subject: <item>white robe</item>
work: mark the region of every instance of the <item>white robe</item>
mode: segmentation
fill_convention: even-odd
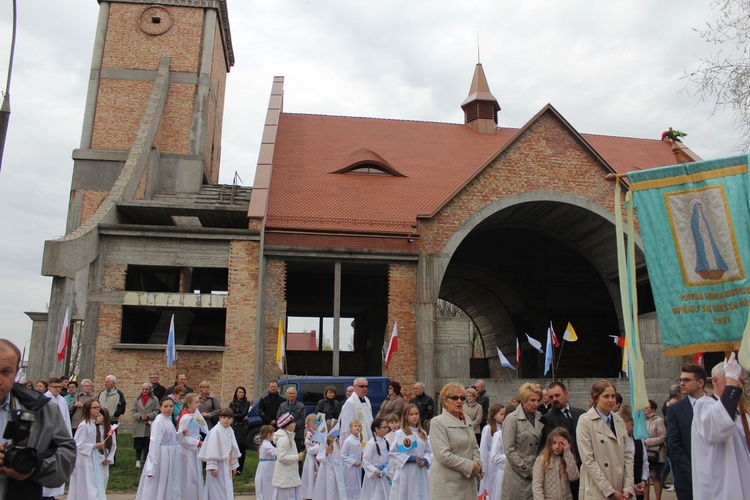
[[[47,391],[44,395],[52,400],[52,401],[46,404],[57,404],[67,429],[69,435],[72,437],[70,415],[68,405],[63,396],[53,396],[51,392]],[[65,488],[65,484],[61,485],[60,487],[50,488],[43,487],[43,496],[53,497],[64,494]]]
[[[67,498],[73,500],[101,500],[106,499],[104,487],[102,482],[98,452],[94,448],[96,441],[96,427],[93,421],[79,423],[75,438],[77,451],[75,467],[70,479],[70,485]]]
[[[328,461],[325,444],[320,444],[318,452],[316,456],[319,466],[313,490],[312,500],[328,500],[329,496],[327,493],[327,482],[328,466],[327,461]]]
[[[113,436],[108,438],[106,442],[108,445],[111,440],[111,448],[108,452],[106,447],[102,448],[97,454],[97,463],[99,464],[103,487],[105,492],[107,489],[111,464],[114,463],[114,458],[117,448],[116,438],[115,440]],[[106,436],[104,432],[104,427],[98,424],[96,427],[100,437],[100,442],[105,442]],[[110,464],[104,464],[104,460],[109,460]]]
[[[430,464],[432,460],[432,451],[429,441],[421,438],[416,429],[411,429],[411,435],[407,435],[402,429],[397,431],[389,453],[390,459],[396,468],[390,495],[390,500],[428,500],[430,496],[429,473],[428,467],[419,467],[416,462],[407,462],[410,455],[423,458]],[[399,444],[404,444],[405,437],[417,442],[417,448],[407,453],[400,452],[398,448]]]
[[[321,447],[320,443],[310,440],[316,429],[307,430],[305,440],[306,454],[302,472],[301,483],[301,494],[303,499],[312,499],[315,485],[315,479],[319,469],[319,465],[316,456],[319,452]]]
[[[495,487],[496,468],[490,465],[490,459],[493,437],[490,426],[488,424],[482,429],[479,448],[480,454],[480,460],[482,464],[484,474],[480,482],[479,492],[482,493],[486,489],[489,499],[494,499],[493,494]]]
[[[705,397],[697,400],[694,406],[694,413],[691,430],[692,450],[693,495],[695,499],[729,500],[750,498],[750,452],[745,441],[744,432],[739,415],[732,420],[721,402],[709,397]]]
[[[363,484],[360,498],[364,500],[388,500],[391,488],[387,477],[389,460],[389,446],[384,438],[375,438],[367,442],[363,453],[362,464],[365,471],[365,478]],[[375,471],[380,471],[381,475],[379,478]],[[380,451],[378,455],[378,447]]]
[[[171,500],[180,498],[180,482],[178,470],[178,448],[183,436],[181,432],[176,431],[170,417],[159,414],[151,425],[149,452],[143,468],[137,493],[136,500]]]
[[[200,430],[196,428],[189,428],[190,423],[193,421],[194,413],[187,413],[180,418],[179,422],[178,433],[187,429],[187,433],[181,441],[178,456],[178,466],[181,488],[182,500],[205,500],[205,483],[203,477],[202,465],[198,455],[200,443]]]
[[[363,448],[359,437],[350,434],[345,441],[341,450],[341,460],[344,466],[344,479],[346,486],[348,500],[359,500],[361,492],[361,472],[362,454]],[[358,461],[359,466],[355,465]]]
[[[256,500],[271,500],[273,495],[273,490],[272,479],[276,463],[277,453],[276,449],[270,440],[263,440],[259,450],[259,462],[255,476],[255,486]]]
[[[492,439],[492,443],[490,456],[490,460],[487,464],[483,466],[493,471],[494,479],[493,492],[489,499],[492,500],[500,500],[502,497],[502,486],[505,466],[508,459],[505,454],[502,436],[502,432],[499,425]]]
[[[199,459],[206,463],[206,500],[228,500],[234,498],[232,479],[232,471],[239,467],[239,458],[241,454],[235,437],[234,430],[219,423],[211,429],[198,454]],[[210,471],[218,471],[215,478]]]
[[[373,419],[372,408],[369,398],[365,397],[365,404],[361,403],[355,392],[347,400],[342,407],[339,418],[340,439],[343,444],[350,433],[350,424],[352,420],[365,420],[362,422],[362,432],[363,440],[366,441],[370,439],[370,430]],[[361,413],[358,417],[358,408],[361,408]]]

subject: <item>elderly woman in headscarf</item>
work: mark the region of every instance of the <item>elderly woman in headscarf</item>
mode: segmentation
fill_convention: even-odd
[[[464,402],[466,401],[466,388],[455,381],[445,385],[440,393],[440,399],[444,406],[444,412],[430,421],[430,441],[433,453],[433,460],[430,475],[430,490],[432,499],[457,500],[473,500],[477,498],[477,483],[476,478],[480,476],[482,468],[473,428],[470,421],[463,413]]]

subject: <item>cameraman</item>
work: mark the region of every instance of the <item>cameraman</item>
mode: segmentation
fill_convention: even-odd
[[[10,447],[9,439],[3,438],[0,442],[0,500],[22,498],[26,500],[42,498],[42,487],[58,487],[68,480],[74,467],[76,455],[76,445],[62,421],[59,409],[55,406],[49,405],[50,399],[28,389],[21,384],[14,384],[14,379],[20,363],[21,352],[13,343],[5,339],[0,339],[0,429],[5,430],[8,422],[15,422],[17,428],[30,422],[28,442],[12,443],[16,451],[22,446],[36,453],[36,463],[29,473],[22,474],[13,469],[6,453]]]

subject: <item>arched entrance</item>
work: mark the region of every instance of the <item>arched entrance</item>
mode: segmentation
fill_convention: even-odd
[[[438,298],[453,303],[468,315],[481,333],[487,358],[495,360],[488,364],[492,376],[509,376],[509,372],[500,370],[495,347],[499,347],[511,361],[515,360],[515,343],[518,336],[522,350],[520,377],[539,377],[543,375],[544,359],[526,341],[525,332],[544,343],[548,324],[552,321],[560,341],[567,323],[572,322],[580,341],[566,345],[563,350],[556,377],[617,377],[621,363],[621,351],[609,336],[621,332],[615,227],[612,214],[587,199],[553,192],[535,192],[499,200],[471,217],[449,242],[443,255],[448,260],[439,282]],[[654,310],[642,252],[637,249],[640,311],[646,313]]]

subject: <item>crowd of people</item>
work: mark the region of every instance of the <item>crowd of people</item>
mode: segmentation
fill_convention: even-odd
[[[657,403],[651,400],[644,413],[648,439],[634,439],[634,416],[610,380],[600,380],[591,385],[589,409],[571,407],[566,384],[555,380],[546,387],[524,382],[512,402],[491,404],[483,380],[468,388],[456,382],[447,383],[438,394],[442,412],[435,416],[436,405],[421,382],[414,383],[414,397],[407,402],[397,381],[390,381],[388,395],[376,414],[368,397],[368,379],[358,378],[346,391],[345,401],[338,401],[336,387],[328,387],[310,416],[291,386],[282,396],[274,380],[256,406],[263,422],[255,487],[257,500],[312,499],[356,500],[405,499],[598,499],[661,498],[663,484],[671,470],[678,499],[707,498],[723,499],[750,498],[750,421],[744,411],[742,392],[743,371],[733,355],[712,369],[708,392],[708,375],[700,365],[686,365],[659,416]],[[137,468],[142,468],[137,499],[233,499],[232,477],[243,472],[248,436],[248,413],[252,406],[244,387],[237,387],[227,409],[211,394],[209,381],[201,381],[198,394],[188,387],[186,374],[179,374],[171,388],[160,385],[158,374],[152,374],[129,407],[114,375],[106,376],[103,389],[96,394],[91,380],[72,381],[56,377],[25,386],[13,382],[20,356],[16,346],[0,338],[0,424],[14,444],[0,444],[0,498],[53,498],[64,493],[68,481],[68,499],[104,498],[110,469],[116,462],[118,418],[130,408]],[[32,448],[36,455],[31,470],[22,469],[13,446]],[[17,423],[28,415],[31,434],[22,437]]]

